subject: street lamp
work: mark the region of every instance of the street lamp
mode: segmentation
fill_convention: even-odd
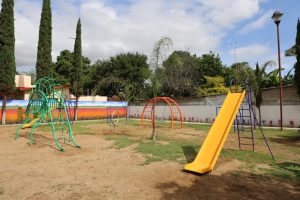
[[[237,44],[237,42],[235,41],[231,41],[230,44],[233,45],[234,55],[235,61],[235,65],[237,61],[236,56],[236,49],[235,44]]]
[[[277,28],[277,34],[278,52],[278,56],[279,74],[279,89],[280,107],[280,130],[282,130],[283,126],[282,127],[283,122],[282,111],[282,84],[281,69],[281,65],[280,48],[280,39],[279,26],[283,13],[279,11],[275,11],[273,14],[273,16],[271,17],[275,23]]]

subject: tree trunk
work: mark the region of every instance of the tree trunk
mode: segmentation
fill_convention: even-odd
[[[77,121],[78,109],[78,101],[79,97],[77,95],[76,98],[74,110],[74,121]]]
[[[261,127],[261,111],[260,106],[258,107],[259,113],[259,124]]]
[[[155,104],[153,104],[151,115],[152,120],[151,118],[152,124],[152,139],[153,141],[156,140],[156,129],[155,125],[156,127],[155,122]]]
[[[2,102],[2,111],[1,124],[4,125],[6,124],[6,106],[7,100],[5,95]]]

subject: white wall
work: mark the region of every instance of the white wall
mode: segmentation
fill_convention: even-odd
[[[186,121],[193,121],[192,118],[194,118],[194,121],[201,122],[211,122],[216,116],[216,106],[204,105],[192,105],[190,106],[180,106],[182,111],[183,117],[185,117]],[[291,126],[290,120],[294,122],[294,127],[300,127],[300,105],[283,105],[283,125],[289,127]],[[261,108],[262,116],[262,120],[265,120],[265,125],[270,125],[270,121],[272,120],[272,125],[277,126],[279,125],[278,121],[280,118],[279,106],[263,105]],[[156,112],[156,116],[161,118],[168,119],[170,114],[168,106],[157,106]],[[130,106],[130,115],[133,117],[140,117],[144,107],[142,106]],[[146,116],[149,116],[150,113],[146,113]],[[257,116],[258,114],[258,110],[256,110]]]
[[[286,126],[291,126],[291,121],[293,121],[295,127],[300,127],[300,105],[283,105],[283,125]],[[262,120],[265,120],[266,125],[269,125],[271,120],[272,120],[273,125],[274,125],[278,126],[280,118],[280,111],[279,106],[265,105],[263,106],[261,106],[261,110]]]
[[[107,101],[107,96],[100,96],[96,95],[98,96],[81,96],[79,97],[79,101]]]

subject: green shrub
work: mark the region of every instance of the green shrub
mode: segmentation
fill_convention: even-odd
[[[213,77],[207,77],[206,75],[205,80],[206,78],[206,83],[202,85],[203,86],[197,88],[197,96],[206,96],[220,94],[226,94],[229,90],[229,88],[224,86],[226,85],[223,83],[225,82],[224,78],[219,76]]]

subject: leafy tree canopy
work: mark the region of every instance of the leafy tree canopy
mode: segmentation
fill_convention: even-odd
[[[214,76],[222,76],[223,74],[223,67],[222,62],[218,54],[215,53],[210,51],[208,54],[204,54],[200,57],[198,58],[198,62],[199,70],[201,70],[203,72],[205,76],[213,77]]]
[[[74,59],[74,53],[69,51],[70,50],[63,50],[57,58],[57,62],[53,64],[54,74],[54,76],[61,84],[66,85],[71,85],[71,71],[73,67]],[[83,81],[84,94],[90,94],[91,80],[91,65],[90,67],[91,61],[86,57],[82,56],[82,63],[83,73],[81,74]]]
[[[229,89],[229,88],[224,85],[225,81],[223,77],[219,76],[213,77],[209,77],[205,76],[206,82],[206,83],[197,88],[197,96],[207,96],[220,94],[224,94],[228,93]]]
[[[91,84],[94,89],[94,94],[105,95],[109,96],[116,95],[121,91],[125,93],[126,98],[136,99],[145,98],[145,93],[146,81],[150,76],[151,72],[147,63],[147,56],[137,53],[129,53],[125,54],[120,54],[114,57],[112,57],[108,60],[98,61],[94,64],[91,75]]]
[[[162,82],[164,95],[175,96],[191,96],[196,95],[196,88],[205,81],[203,75],[198,67],[197,58],[195,55],[190,55],[190,53],[185,51],[174,51],[163,64],[162,78],[161,81]]]

